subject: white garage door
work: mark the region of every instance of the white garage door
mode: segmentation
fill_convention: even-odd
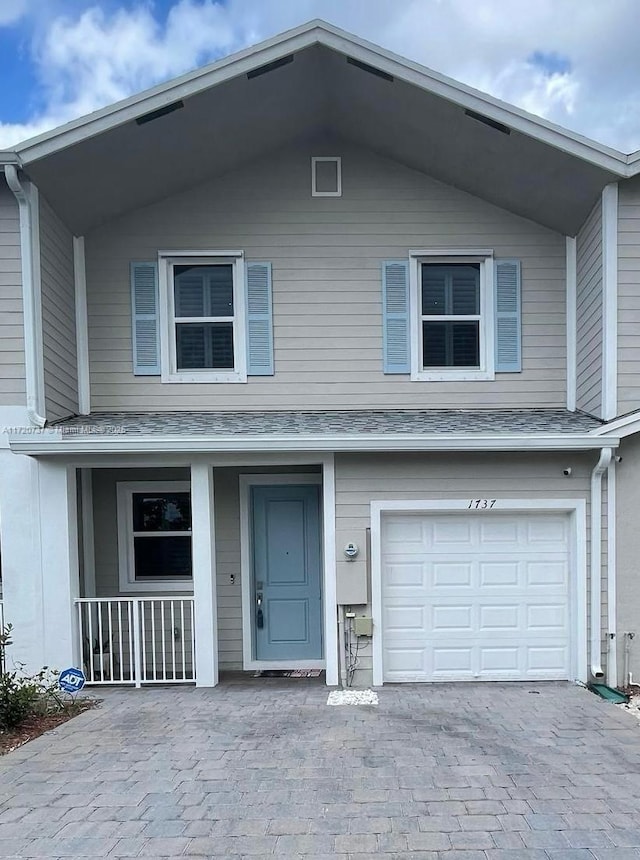
[[[564,515],[501,514],[479,512],[475,515],[392,514],[383,518],[382,567],[383,645],[384,679],[388,681],[501,680],[528,680],[565,679],[569,677],[569,518]]]

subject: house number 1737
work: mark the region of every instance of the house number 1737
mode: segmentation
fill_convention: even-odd
[[[497,499],[471,499],[468,505],[468,509],[489,509],[493,508],[496,503]]]

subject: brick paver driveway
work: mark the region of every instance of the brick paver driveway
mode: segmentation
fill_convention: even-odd
[[[215,690],[169,689],[107,691],[101,706],[0,760],[0,857],[153,857],[254,855],[352,857],[388,855],[436,860],[594,860],[640,858],[640,722],[582,689],[567,684],[400,686],[383,688],[378,707],[327,707],[327,689],[315,682],[262,680],[224,684]]]

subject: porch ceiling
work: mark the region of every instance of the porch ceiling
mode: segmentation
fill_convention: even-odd
[[[350,140],[569,236],[576,233],[604,185],[624,174],[624,156],[564,131],[323,24],[312,24],[179,80],[17,147],[26,170],[71,229],[79,235],[122,213],[177,193],[295,140],[330,137]],[[173,104],[179,108],[140,125],[136,120]],[[278,67],[256,76],[251,73],[269,61]],[[478,120],[477,113],[490,120],[490,126]]]

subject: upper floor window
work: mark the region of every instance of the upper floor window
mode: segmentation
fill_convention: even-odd
[[[446,265],[421,263],[421,290],[422,368],[461,368],[478,369],[480,365],[480,263]]]
[[[191,255],[160,255],[161,314],[165,310],[166,322],[162,328],[163,382],[241,382],[246,380],[246,365],[244,279],[244,266],[241,254],[222,254],[218,255],[195,256]]]
[[[414,286],[412,300],[412,359],[411,376],[417,380],[466,380],[494,378],[493,323],[493,262],[490,255],[457,256],[453,254],[430,257],[419,254],[412,256]]]

